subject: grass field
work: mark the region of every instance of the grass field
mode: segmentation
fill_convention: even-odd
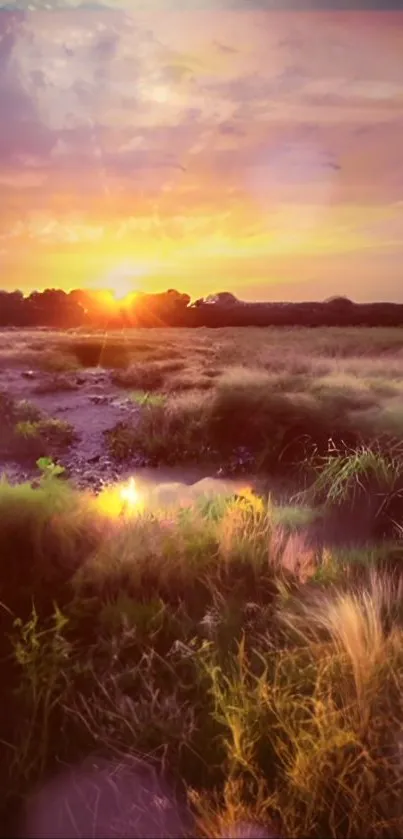
[[[138,422],[110,430],[109,447],[123,462],[133,448],[141,448],[160,462],[228,459],[239,446],[251,453],[249,468],[284,473],[308,464],[306,488],[286,505],[250,492],[213,500],[201,499],[190,509],[150,511],[136,506],[115,508],[102,498],[78,491],[47,467],[35,485],[0,483],[0,612],[1,616],[0,775],[2,835],[22,835],[20,822],[31,793],[62,766],[79,763],[89,754],[123,763],[137,756],[156,766],[185,794],[194,824],[191,835],[206,837],[228,836],[231,823],[252,821],[283,837],[403,837],[403,585],[401,567],[403,556],[403,330],[250,330],[146,331],[108,335],[42,332],[0,333],[0,367],[40,371],[37,386],[65,381],[73,388],[77,370],[99,364],[110,367],[112,380],[139,406]],[[338,547],[308,538],[313,522],[335,516],[339,529],[354,529],[363,514],[370,523],[367,541]],[[8,423],[15,446],[15,424],[42,422],[25,408]],[[58,439],[75,431],[57,426]],[[56,433],[52,424],[40,433]]]
[[[403,438],[403,329],[250,329],[186,330],[140,330],[101,334],[5,331],[0,334],[0,368],[31,367],[47,372],[46,381],[38,386],[50,390],[69,390],[77,369],[101,366],[111,369],[111,381],[140,402],[143,409],[140,420],[133,425],[121,425],[110,434],[109,443],[112,454],[122,459],[140,451],[153,463],[216,459],[223,463],[239,447],[247,448],[253,468],[276,468],[285,460],[289,465],[302,460],[314,450],[326,451],[329,439],[351,445],[381,439],[389,442]]]

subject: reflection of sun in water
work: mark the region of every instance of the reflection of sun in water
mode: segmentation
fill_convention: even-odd
[[[100,493],[97,498],[97,504],[100,510],[106,515],[112,518],[118,518],[121,516],[129,517],[141,513],[144,508],[144,499],[143,495],[138,488],[135,480],[132,476],[126,483],[113,486],[107,488]]]
[[[127,484],[120,489],[120,495],[122,500],[127,507],[131,508],[138,507],[141,501],[141,495],[138,490],[136,484],[135,479],[131,478]]]

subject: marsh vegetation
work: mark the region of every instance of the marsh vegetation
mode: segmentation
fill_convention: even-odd
[[[253,821],[284,837],[390,837],[403,835],[402,697],[403,691],[403,423],[402,400],[403,332],[378,330],[249,330],[138,332],[125,334],[21,333],[0,336],[0,363],[5,381],[19,383],[27,370],[25,403],[18,388],[3,399],[1,421],[11,446],[28,445],[36,480],[14,485],[3,479],[0,488],[1,709],[0,724],[1,821],[4,835],[20,835],[30,795],[63,766],[77,765],[89,755],[119,763],[139,757],[163,773],[186,800],[194,836],[228,836],[228,824]],[[76,446],[74,425],[67,409],[60,429],[57,404],[80,392],[91,361],[109,369],[106,386],[130,400],[130,415],[108,428],[103,438],[118,469],[129,466],[139,451],[154,464],[207,462],[264,477],[276,473],[294,488],[283,498],[247,489],[166,509],[109,506],[104,495],[78,490],[63,467],[66,452]]]

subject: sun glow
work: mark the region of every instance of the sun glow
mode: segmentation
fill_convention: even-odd
[[[112,518],[129,517],[139,514],[144,508],[144,499],[143,495],[138,488],[135,479],[132,477],[125,483],[106,488],[97,498],[97,502],[98,506],[104,514]]]
[[[124,486],[120,490],[120,496],[125,506],[130,507],[128,508],[138,507],[141,502],[141,495],[137,488],[136,483],[134,478],[130,478],[129,482]]]
[[[149,271],[149,267],[143,264],[127,261],[116,265],[109,270],[106,274],[99,278],[95,284],[97,288],[106,288],[111,290],[116,300],[123,300],[130,295],[140,290],[140,279],[145,277]]]

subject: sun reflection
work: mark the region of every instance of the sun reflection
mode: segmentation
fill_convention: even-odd
[[[144,498],[137,486],[135,479],[132,477],[126,483],[108,487],[99,494],[97,501],[99,507],[103,513],[113,518],[133,516],[141,512],[144,507]]]
[[[120,488],[120,494],[121,498],[125,505],[131,508],[134,507],[138,507],[141,502],[141,495],[138,490],[136,484],[135,479],[132,477],[126,485]]]

